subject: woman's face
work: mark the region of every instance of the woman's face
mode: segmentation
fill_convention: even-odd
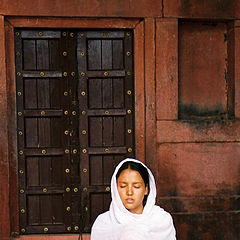
[[[126,209],[133,213],[141,214],[143,210],[143,201],[144,197],[148,192],[148,190],[139,172],[131,169],[126,169],[122,171],[117,180],[117,186],[120,197]]]

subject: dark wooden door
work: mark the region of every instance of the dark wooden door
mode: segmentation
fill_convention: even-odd
[[[76,233],[80,231],[89,232],[92,223],[98,214],[108,209],[110,201],[110,180],[113,170],[118,162],[128,156],[134,156],[134,97],[132,32],[127,30],[107,31],[53,30],[30,30],[16,29],[15,34],[17,110],[17,123],[19,168],[19,195],[20,229],[21,234],[36,233],[50,233],[69,232]]]

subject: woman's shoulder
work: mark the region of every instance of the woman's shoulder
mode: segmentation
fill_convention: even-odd
[[[153,209],[153,213],[154,217],[158,218],[160,221],[160,219],[164,219],[165,222],[171,224],[173,220],[171,214],[162,208],[156,205],[155,205]]]
[[[94,225],[99,224],[108,224],[110,221],[110,216],[109,211],[107,211],[99,215],[98,216],[95,221],[94,224]]]
[[[153,208],[153,212],[158,213],[156,214],[170,215],[171,217],[170,213],[163,208],[157,205],[154,205]]]

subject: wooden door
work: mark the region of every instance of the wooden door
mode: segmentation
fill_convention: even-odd
[[[70,232],[75,233],[82,231],[89,232],[91,225],[98,214],[108,209],[110,201],[110,178],[117,163],[127,156],[134,156],[134,102],[132,32],[124,30],[112,31],[48,30],[30,30],[16,29],[15,34],[17,115],[18,148],[20,232],[21,234]]]

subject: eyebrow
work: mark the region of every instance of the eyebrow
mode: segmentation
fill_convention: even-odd
[[[128,184],[128,182],[123,181],[119,181],[119,183],[126,184]],[[138,183],[142,184],[144,182],[133,182],[133,184],[140,184]]]

